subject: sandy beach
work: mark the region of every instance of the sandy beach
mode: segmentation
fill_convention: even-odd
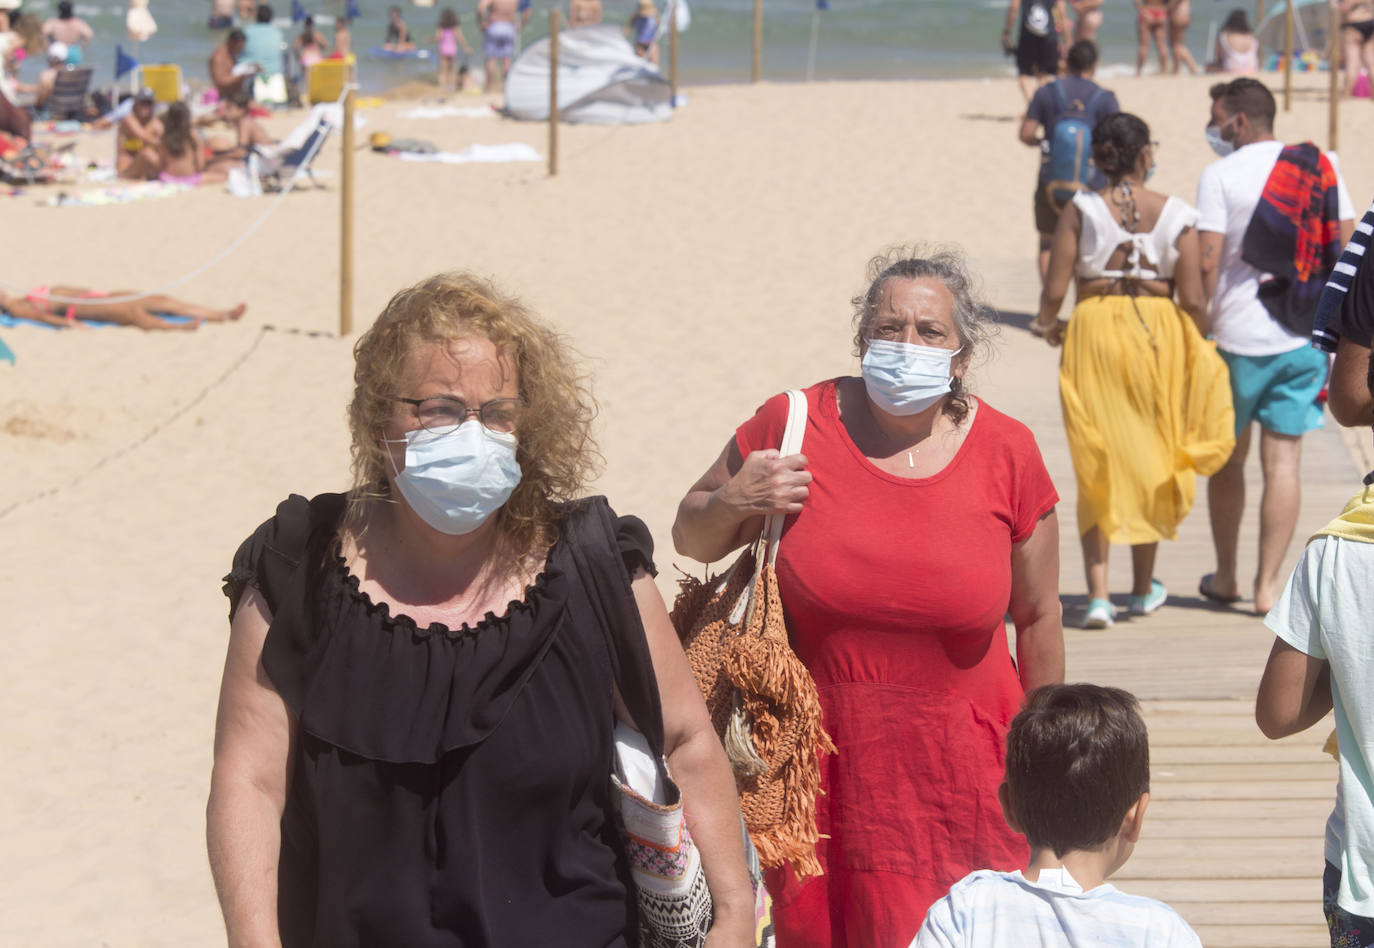
[[[0,532],[12,557],[0,576],[8,673],[0,690],[0,851],[8,868],[0,892],[0,945],[143,946],[222,944],[222,929],[204,850],[204,811],[228,607],[219,586],[236,545],[289,494],[341,490],[349,484],[345,410],[352,383],[351,342],[337,334],[339,137],[320,156],[321,188],[294,192],[245,246],[174,294],[214,305],[249,304],[241,322],[186,332],[0,330],[18,360],[0,372]],[[742,420],[773,392],[856,371],[848,299],[862,288],[866,259],[891,242],[930,241],[962,245],[984,281],[985,296],[1007,316],[993,355],[976,372],[974,392],[1033,427],[1061,494],[1063,593],[1083,594],[1069,461],[1059,417],[1055,353],[1023,330],[1038,298],[1031,205],[1037,153],[1015,142],[1023,103],[1012,80],[714,85],[689,89],[690,105],[662,126],[561,128],[560,175],[550,179],[543,164],[422,165],[363,151],[357,155],[356,320],[365,329],[395,290],[436,271],[461,267],[491,275],[568,333],[595,378],[606,470],[595,489],[649,524],[659,546],[660,587],[671,593],[677,562],[668,534],[677,502]],[[170,198],[114,207],[40,207],[41,188],[0,200],[7,238],[0,282],[150,289],[196,269],[227,246],[267,208],[272,198],[238,199],[209,186]],[[1213,158],[1203,137],[1212,77],[1103,80],[1162,142],[1154,186],[1192,201],[1198,173]],[[429,139],[445,150],[523,141],[545,154],[547,127],[495,118],[401,119],[413,101],[364,109],[359,145],[371,131]],[[1340,155],[1358,214],[1374,194],[1374,125],[1369,101],[1344,102]],[[1325,75],[1298,75],[1293,110],[1277,118],[1280,139],[1326,141]],[[110,134],[76,137],[80,154],[108,156]],[[1306,508],[1298,537],[1336,511]],[[1254,568],[1253,542],[1242,545],[1242,576]],[[273,131],[289,130],[301,113],[273,118]],[[1319,875],[1320,836],[1313,835],[1311,875]],[[1205,504],[1189,522],[1205,531]]]

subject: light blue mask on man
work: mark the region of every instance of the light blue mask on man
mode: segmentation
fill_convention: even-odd
[[[404,439],[382,439],[388,443],[406,443],[405,468],[399,471],[393,470],[397,487],[412,510],[433,529],[448,536],[465,535],[477,529],[506,502],[521,480],[522,472],[516,458],[516,438],[514,434],[489,430],[474,418],[453,429],[437,433],[421,429],[407,432]]]
[[[951,366],[953,357],[961,351],[901,342],[875,339],[868,342],[861,366],[861,372],[869,398],[880,408],[892,415],[911,415],[920,413],[930,407],[951,390]]]

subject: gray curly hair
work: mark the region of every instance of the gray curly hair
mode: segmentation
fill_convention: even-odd
[[[996,328],[993,312],[980,298],[980,289],[962,251],[948,247],[916,246],[895,246],[871,259],[867,266],[868,289],[852,299],[855,355],[862,356],[884,297],[887,285],[893,279],[936,279],[948,289],[954,300],[953,317],[960,344],[970,361],[984,353]],[[942,409],[957,425],[963,423],[971,407],[961,378],[952,379],[950,396]]]

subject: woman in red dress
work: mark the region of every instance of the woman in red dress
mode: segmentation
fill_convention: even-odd
[[[967,392],[961,380],[986,337],[984,309],[973,300],[963,258],[946,252],[925,258],[895,254],[873,261],[869,290],[854,300],[857,348],[863,376],[832,379],[807,388],[808,416],[802,455],[777,456],[787,413],[785,394],[773,397],[745,422],[681,503],[672,534],[679,552],[709,563],[757,537],[765,514],[788,514],[776,569],[793,647],[816,681],[836,755],[822,758],[818,856],[825,874],[799,882],[790,872],[771,874],[779,945],[796,948],[909,944],[930,905],[967,872],[980,868],[1014,869],[1025,863],[1026,843],[1005,825],[997,799],[1007,728],[1027,689],[1063,679],[1064,657],[1058,591],[1057,496],[1030,431]],[[1016,662],[1011,659],[1003,621],[1009,614],[1016,627]]]

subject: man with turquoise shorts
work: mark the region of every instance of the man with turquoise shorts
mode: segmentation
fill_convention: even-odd
[[[1309,333],[1296,333],[1275,319],[1260,298],[1261,281],[1270,277],[1242,259],[1242,244],[1284,145],[1273,136],[1275,101],[1268,89],[1256,80],[1245,78],[1214,86],[1206,139],[1221,159],[1206,167],[1198,183],[1198,226],[1204,286],[1211,303],[1211,334],[1230,370],[1237,440],[1231,459],[1209,480],[1208,499],[1217,564],[1216,572],[1202,577],[1198,592],[1209,600],[1229,604],[1241,600],[1237,576],[1237,550],[1245,500],[1244,464],[1251,441],[1252,422],[1259,422],[1263,490],[1260,513],[1259,556],[1253,591],[1254,612],[1263,617],[1279,595],[1279,572],[1296,525],[1300,504],[1301,435],[1323,425],[1323,409],[1317,401],[1329,368],[1325,354],[1311,347]],[[1354,211],[1344,182],[1337,172],[1338,212],[1342,242],[1353,232]]]

